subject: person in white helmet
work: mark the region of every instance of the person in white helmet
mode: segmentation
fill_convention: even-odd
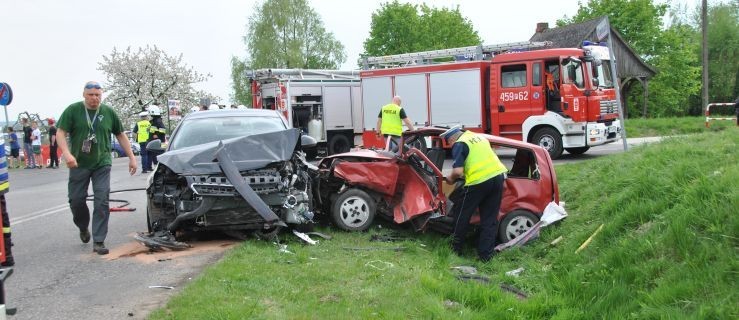
[[[216,104],[211,104],[210,106],[209,104],[208,110],[220,110],[220,107]]]
[[[151,126],[149,129],[149,141],[156,140],[160,140],[163,144],[166,140],[166,129],[161,116],[161,109],[156,105],[151,105],[148,109],[149,114],[151,118],[150,122]],[[158,162],[155,154],[149,153],[147,159],[148,163],[147,168],[153,168],[153,164],[158,164]]]

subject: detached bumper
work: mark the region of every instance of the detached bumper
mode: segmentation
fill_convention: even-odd
[[[586,130],[586,144],[589,146],[596,146],[605,144],[613,142],[621,139],[622,135],[622,125],[619,120],[614,120],[609,126],[604,123],[588,123]]]

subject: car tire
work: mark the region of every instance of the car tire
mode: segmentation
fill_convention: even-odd
[[[374,220],[376,212],[376,205],[374,199],[364,191],[359,189],[349,189],[337,197],[332,206],[331,215],[336,226],[345,231],[365,231],[370,227]]]
[[[505,243],[519,236],[533,227],[539,220],[539,218],[529,211],[521,210],[516,210],[507,214],[501,222],[498,229],[498,237],[500,243]]]
[[[588,151],[590,147],[577,147],[575,148],[565,148],[565,150],[569,153],[573,155],[579,155],[583,154]]]
[[[330,137],[328,144],[328,150],[330,155],[347,152],[350,151],[351,143],[345,134],[335,134]]]
[[[546,149],[550,155],[553,160],[559,158],[563,151],[562,139],[561,135],[558,131],[551,127],[545,127],[536,131],[531,142],[540,146]]]

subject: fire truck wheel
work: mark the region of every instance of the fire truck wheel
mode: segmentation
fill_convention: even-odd
[[[529,211],[519,210],[515,210],[515,211],[508,213],[501,222],[498,228],[498,235],[500,243],[505,243],[521,235],[533,227],[540,219]]]
[[[579,155],[583,154],[588,151],[590,147],[577,147],[575,148],[566,148],[565,150],[569,153],[573,155]]]
[[[376,210],[375,200],[362,190],[353,188],[346,191],[337,197],[332,207],[331,214],[335,224],[341,229],[347,231],[363,231],[368,229],[371,225],[374,219]]]
[[[561,134],[553,128],[549,127],[545,127],[536,131],[532,143],[539,145],[547,150],[550,155],[551,159],[556,159],[560,157],[563,151]]]
[[[349,138],[342,134],[334,134],[330,139],[328,143],[329,154],[335,154],[342,153],[350,151],[351,145]]]

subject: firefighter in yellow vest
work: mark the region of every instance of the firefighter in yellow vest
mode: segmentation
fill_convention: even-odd
[[[140,147],[140,153],[142,165],[142,173],[146,173],[152,171],[151,165],[151,161],[148,161],[148,153],[146,150],[146,146],[149,139],[149,132],[151,124],[148,118],[149,113],[145,111],[140,113],[139,112],[140,120],[136,124],[133,131],[136,136],[136,140]]]
[[[455,216],[455,223],[452,241],[452,248],[456,254],[461,254],[463,245],[469,226],[470,219],[477,208],[480,218],[480,233],[477,250],[479,259],[487,262],[494,254],[495,241],[497,233],[497,218],[501,203],[503,193],[505,174],[508,170],[497,157],[486,138],[470,131],[462,131],[460,127],[453,127],[440,135],[448,144],[453,144],[452,153],[454,161],[452,173],[444,179],[448,184],[453,184],[460,178],[464,178],[465,182],[462,192],[461,203],[455,203],[452,209],[451,216]]]
[[[386,138],[390,137],[392,144],[397,145],[402,132],[402,125],[404,122],[408,130],[414,130],[413,124],[406,114],[404,110],[401,106],[401,100],[400,96],[395,96],[390,104],[388,104],[382,107],[378,116],[376,128],[378,129],[377,134],[378,138]]]

